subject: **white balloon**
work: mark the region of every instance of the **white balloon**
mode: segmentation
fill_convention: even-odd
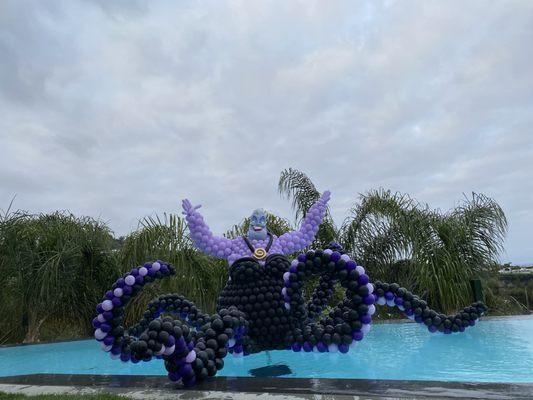
[[[361,330],[364,334],[367,334],[371,329],[371,325],[369,324],[363,324]]]
[[[228,341],[228,347],[230,348],[234,347],[234,346],[236,342],[234,338],[230,338]]]
[[[106,345],[103,343],[101,343],[101,347],[103,351],[108,352],[112,349],[112,345]]]
[[[369,291],[369,293],[373,293],[374,291],[374,285],[371,283],[367,283],[366,285]]]
[[[146,276],[148,272],[147,268],[143,267],[139,268],[139,275],[142,276]]]
[[[154,262],[152,265],[152,269],[157,272],[158,271],[160,270],[161,266],[162,265],[158,262]]]
[[[120,354],[116,355],[111,353],[110,354],[111,359],[115,360],[120,358]]]
[[[130,286],[133,286],[135,283],[135,277],[131,276],[133,275],[127,275],[125,279],[125,283]]]
[[[368,306],[368,314],[370,315],[374,315],[376,311],[375,305],[373,304],[372,304]]]
[[[174,345],[170,347],[166,347],[165,350],[164,354],[167,355],[172,355],[174,353],[175,349],[175,345]]]
[[[356,269],[359,274],[360,275],[365,273],[365,269],[361,266],[358,265],[356,268]]]
[[[348,261],[350,261],[350,257],[346,254],[342,254],[341,257],[341,259],[347,262]]]
[[[395,306],[395,304],[394,300],[387,300],[386,302],[388,306],[393,307]]]
[[[333,343],[328,346],[328,348],[329,352],[334,353],[338,352],[338,346],[335,344]]]
[[[162,347],[159,351],[154,354],[158,355],[163,355],[165,352],[166,348],[163,344]]]
[[[99,328],[97,329],[96,329],[94,333],[94,337],[98,340],[101,340],[105,338],[108,335]]]
[[[195,350],[191,350],[187,355],[185,359],[186,362],[188,363],[192,363],[196,358],[196,354]]]
[[[103,315],[103,314],[98,314],[97,319],[98,321],[102,323],[107,321],[105,319]]]
[[[109,311],[113,309],[113,304],[111,300],[104,300],[102,303],[102,307],[105,311]]]
[[[385,305],[386,303],[386,299],[383,297],[379,297],[376,302],[379,305]]]
[[[113,294],[117,297],[121,297],[123,295],[123,291],[122,288],[116,288],[115,290],[114,288]]]

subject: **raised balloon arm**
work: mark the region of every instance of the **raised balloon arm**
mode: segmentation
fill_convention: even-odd
[[[232,245],[232,240],[223,237],[215,236],[211,231],[201,215],[197,210],[202,206],[198,205],[194,207],[189,200],[186,199],[182,201],[183,213],[188,224],[191,236],[195,246],[200,250],[210,255],[221,258],[225,258],[231,253]]]
[[[312,243],[325,216],[327,208],[327,202],[329,201],[331,192],[325,191],[321,196],[318,201],[311,206],[301,223],[300,229],[296,231],[292,231],[284,234],[279,237],[279,241],[281,245],[282,251],[285,254],[296,252],[308,246]]]

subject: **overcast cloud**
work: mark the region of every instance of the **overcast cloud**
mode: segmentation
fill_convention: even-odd
[[[448,209],[473,190],[492,197],[502,205],[509,219],[509,233],[502,261],[533,262],[532,230],[533,220],[533,1],[362,2],[210,1],[6,1],[0,1],[0,207],[5,209],[16,194],[15,207],[37,212],[64,209],[106,220],[118,236],[135,228],[138,217],[179,210],[182,197],[203,205],[202,212],[215,232],[220,234],[260,205],[292,220],[289,204],[276,193],[280,170],[292,166],[309,174],[320,190],[331,189],[333,217],[340,223],[359,193],[379,187],[405,192],[435,208]]]

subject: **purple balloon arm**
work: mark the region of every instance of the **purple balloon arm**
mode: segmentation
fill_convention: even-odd
[[[224,237],[215,236],[211,231],[201,215],[197,210],[200,206],[193,207],[188,200],[184,200],[183,203],[184,214],[190,231],[191,238],[196,248],[197,248],[207,254],[220,258],[226,258],[231,254],[233,241]]]
[[[318,201],[311,206],[302,222],[299,230],[286,233],[277,238],[281,245],[282,253],[287,254],[292,253],[303,249],[312,243],[325,216],[327,208],[327,203],[330,198],[330,191],[325,191],[321,196]]]

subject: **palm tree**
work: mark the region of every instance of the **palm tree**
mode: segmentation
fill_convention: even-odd
[[[112,252],[113,238],[108,228],[100,222],[86,217],[78,218],[66,213],[32,215],[19,211],[12,213],[8,211],[0,217],[0,275],[4,279],[0,296],[0,331],[3,335],[0,340],[17,340],[22,337],[29,342],[38,340],[42,325],[53,321],[64,331],[66,325],[77,325],[86,335],[90,330],[90,322],[94,313],[94,306],[101,296],[103,287],[116,278],[118,271],[115,259]]]
[[[383,190],[375,190],[359,196],[359,200],[350,210],[350,215],[338,230],[328,216],[315,244],[318,248],[331,238],[336,239],[356,260],[367,268],[374,280],[396,281],[420,293],[435,307],[445,312],[456,310],[471,301],[470,280],[489,271],[501,251],[507,227],[507,222],[501,207],[493,200],[483,195],[474,193],[454,209],[443,213],[420,204],[406,195]],[[302,172],[292,169],[288,169],[281,172],[279,187],[281,193],[292,199],[292,203],[298,217],[302,217],[319,193],[309,178]]]
[[[307,211],[320,197],[320,193],[310,179],[303,173],[295,169],[289,168],[282,171],[280,177],[278,185],[279,193],[292,201],[292,206],[295,212],[295,223],[298,225],[305,215]],[[338,231],[328,209],[325,217],[318,231],[313,247],[320,248],[326,248],[330,243],[338,238]]]

